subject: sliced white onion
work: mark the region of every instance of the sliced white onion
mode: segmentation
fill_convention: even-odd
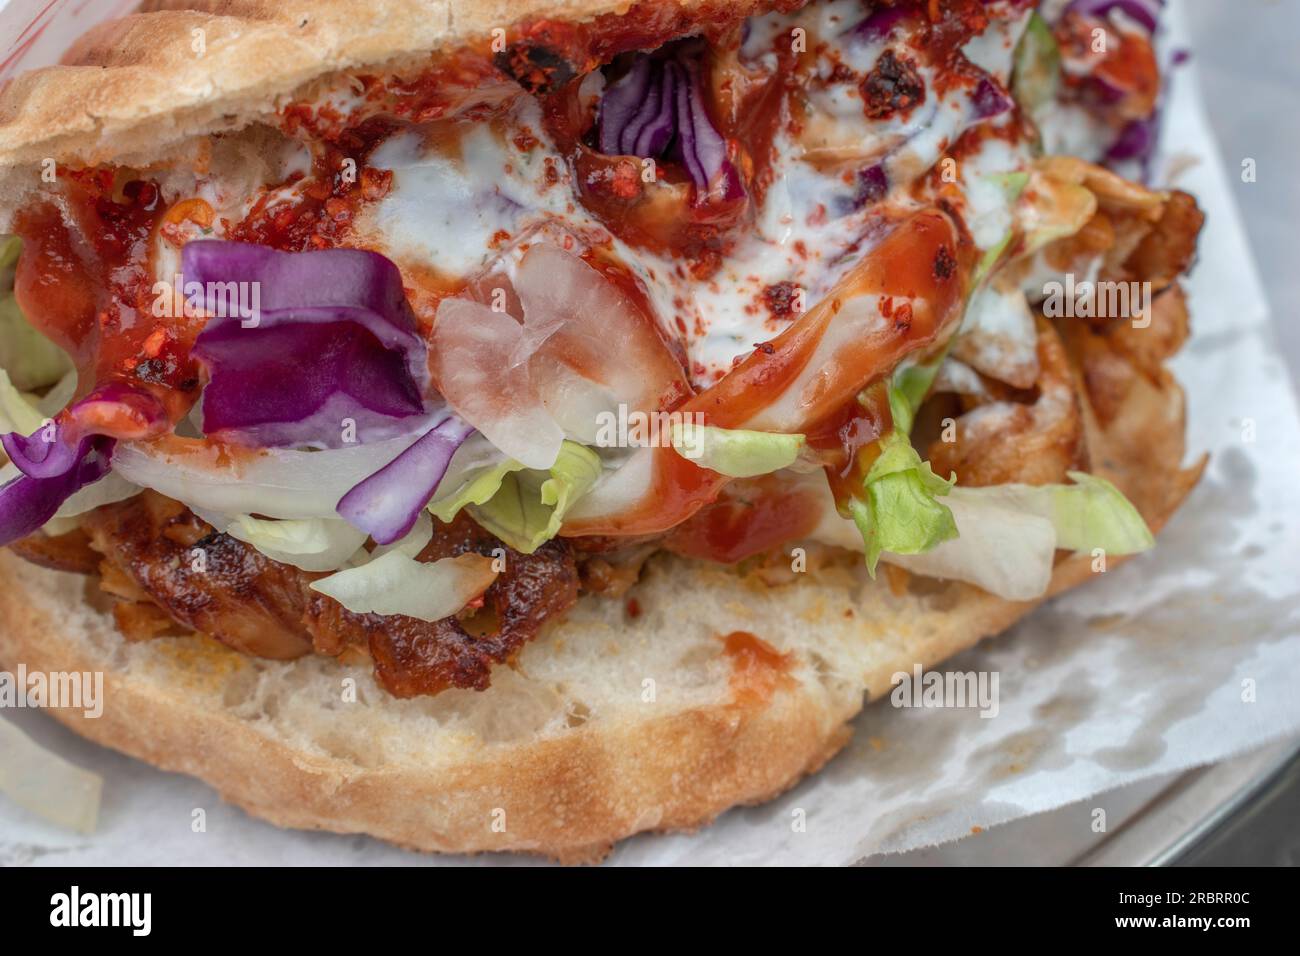
[[[362,566],[341,571],[311,584],[311,588],[332,598],[354,613],[399,614],[431,622],[453,615],[486,590],[496,578],[497,572],[492,569],[492,559],[478,554],[465,554],[428,563],[419,562],[397,551],[391,551]]]
[[[601,385],[611,397],[609,408],[623,402],[631,409],[654,410],[664,389],[682,381],[682,371],[651,322],[612,282],[581,258],[547,242],[531,245],[519,265],[513,283],[523,307],[526,328],[544,330],[544,335],[536,335],[538,358],[546,356],[566,364],[576,375]],[[550,406],[557,403],[539,387],[539,391]]]
[[[439,387],[457,413],[509,456],[532,468],[545,469],[554,464],[565,434],[542,404],[525,364],[510,366],[511,356],[523,340],[523,327],[511,316],[465,298],[448,298],[439,305],[432,349],[433,371]]]
[[[942,542],[929,552],[916,555],[880,554],[880,560],[924,576],[964,581],[1008,600],[1030,600],[1044,595],[1051,580],[1057,536],[1050,520],[999,505],[982,496],[966,497],[959,486],[941,500],[952,510],[960,537]],[[860,553],[864,548],[862,537],[853,522],[838,515],[827,489],[821,522],[810,538]]]
[[[419,554],[430,542],[433,536],[433,526],[431,517],[427,511],[422,511],[411,530],[402,538],[390,544],[377,546],[369,555],[371,561],[390,552],[395,551],[415,559]]]
[[[174,438],[156,442],[118,442],[113,459],[114,471],[135,484],[155,490],[194,509],[227,514],[253,514],[282,519],[337,518],[336,507],[340,498],[360,481],[390,462],[412,442],[409,436],[376,443],[323,451],[270,449],[231,461],[215,448],[193,440]]]
[[[52,417],[65,408],[71,401],[76,391],[78,378],[76,370],[71,370],[42,397],[37,403],[37,408],[43,416]]]
[[[92,833],[96,826],[103,785],[101,776],[76,766],[38,745],[6,719],[0,719],[0,790],[16,803],[52,823],[82,833]]]
[[[632,510],[650,491],[653,483],[655,459],[659,449],[642,447],[634,449],[616,468],[608,467],[588,492],[575,503],[568,516],[572,520],[594,520]]]
[[[552,466],[564,438],[593,445],[605,413],[615,414],[621,404],[638,411],[654,411],[665,394],[686,394],[688,389],[682,369],[647,316],[595,267],[551,242],[537,242],[530,245],[510,277],[494,278],[495,288],[509,291],[520,318],[495,309],[466,297],[445,300],[439,305],[433,348],[434,374],[441,390],[458,414],[477,428],[509,457],[535,470]]]
[[[55,519],[65,519],[79,516],[101,506],[129,499],[140,493],[140,487],[124,478],[114,470],[110,472],[101,479],[78,490],[63,503],[55,514]]]
[[[543,404],[547,411],[569,439],[588,446],[596,445],[605,416],[617,416],[619,401],[610,388],[576,373],[567,365],[548,355],[538,355],[533,358],[530,371]]]
[[[881,554],[881,559],[922,575],[965,581],[1007,600],[1031,600],[1044,595],[1050,583],[1056,547],[1056,533],[1050,521],[1028,513],[966,501],[955,490],[942,500],[952,511],[960,536],[941,543],[929,552],[916,555]]]

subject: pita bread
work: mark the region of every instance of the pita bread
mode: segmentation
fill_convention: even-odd
[[[869,582],[859,559],[831,557],[815,572],[778,584],[759,574],[658,555],[632,593],[642,612],[633,616],[625,602],[590,596],[523,652],[514,668],[499,668],[487,692],[451,691],[430,699],[396,700],[377,688],[367,668],[313,656],[285,663],[245,657],[201,635],[128,644],[118,633],[92,581],[31,566],[9,553],[0,562],[9,585],[0,592],[0,665],[41,671],[105,671],[105,710],[99,720],[61,709],[54,715],[80,734],[159,766],[201,777],[236,805],[279,825],[369,834],[422,851],[525,850],[572,862],[598,859],[617,840],[639,831],[698,828],[729,807],[766,800],[820,767],[846,742],[863,700],[887,693],[891,674],[937,663],[1025,616],[1036,604],[1005,602],[967,585],[893,575]],[[70,163],[152,163],[187,155],[204,136],[254,124],[338,71],[380,66],[398,71],[428,63],[428,51],[480,39],[489,30],[543,15],[576,20],[655,9],[664,34],[689,32],[696,18],[739,17],[767,4],[701,1],[633,5],[623,0],[513,0],[509,3],[375,0],[362,17],[348,0],[185,3],[184,5],[207,12],[158,10],[106,24],[83,39],[62,65],[19,77],[0,90],[0,207],[10,213],[44,157]],[[1154,529],[1161,526],[1195,483],[1200,469],[1181,470],[1182,395],[1168,377],[1108,430],[1086,415],[1094,470],[1129,494]],[[1051,593],[1080,584],[1090,575],[1089,558],[1076,555],[1057,564]],[[748,631],[776,653],[732,653],[722,637]],[[196,57],[190,47],[193,29],[205,30],[206,54]],[[1153,462],[1148,438],[1158,430],[1162,455]]]

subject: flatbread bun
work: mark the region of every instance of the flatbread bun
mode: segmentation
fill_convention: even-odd
[[[698,24],[712,21],[735,22],[754,12],[779,6],[772,0],[548,0],[368,0],[362,10],[354,0],[148,0],[140,5],[146,12],[107,22],[92,29],[69,50],[61,64],[14,77],[0,92],[0,167],[42,162],[155,162],[180,153],[199,136],[238,129],[273,116],[276,106],[311,94],[314,84],[340,72],[362,68],[398,72],[429,65],[431,52],[487,41],[493,30],[504,30],[507,44],[520,39],[529,24],[536,21],[588,22],[604,17],[627,17],[666,37],[691,33]]]
[[[104,713],[96,720],[69,709],[52,713],[79,734],[163,768],[197,776],[252,814],[284,826],[367,834],[423,851],[524,850],[571,862],[598,860],[617,840],[641,831],[691,830],[732,806],[764,801],[816,770],[843,746],[864,700],[885,695],[893,673],[933,665],[1010,625],[1035,605],[1006,602],[968,585],[888,573],[870,582],[859,556],[818,554],[802,575],[781,567],[727,568],[659,555],[624,600],[588,596],[494,676],[486,692],[452,690],[428,699],[395,700],[376,685],[368,668],[313,655],[287,663],[246,657],[202,636],[124,641],[94,580],[38,568],[5,551],[0,554],[0,668],[105,672]],[[365,65],[427,62],[429,52],[538,15],[577,19],[646,9],[621,0],[521,0],[455,3],[376,0],[361,10],[348,0],[186,3],[209,12],[153,12],[103,25],[80,42],[63,65],[21,76],[0,89],[0,220],[36,181],[34,166],[47,156],[62,162],[155,162],[184,154],[203,136],[268,119],[280,102],[304,93],[336,71]],[[1200,468],[1182,470],[1183,403],[1179,387],[1166,375],[1141,384],[1103,428],[1087,414],[1090,470],[1115,482],[1158,530],[1196,481]],[[742,15],[764,4],[697,2],[654,3],[663,22],[689,33],[694,16]],[[1051,593],[1080,584],[1092,574],[1091,557],[1081,554],[1058,563]],[[191,53],[192,30],[205,30],[206,54]]]
[[[497,668],[487,692],[452,690],[428,699],[397,700],[376,685],[368,669],[313,655],[286,663],[244,656],[202,635],[126,643],[88,578],[45,570],[6,552],[0,554],[0,666],[40,671],[104,671],[104,715],[90,720],[77,710],[52,710],[57,719],[88,738],[163,768],[198,776],[246,811],[282,826],[368,834],[411,848],[437,852],[525,851],[572,863],[598,860],[620,839],[641,831],[692,830],[730,807],[766,801],[819,768],[845,744],[864,701],[887,694],[893,673],[936,664],[1009,626],[1037,605],[1003,601],[966,584],[886,574],[873,583],[853,555],[781,578],[660,555],[622,601],[587,594],[569,614],[523,650],[513,668]],[[1201,469],[1151,465],[1131,442],[1182,434],[1180,392],[1171,384],[1166,402],[1143,403],[1144,420],[1125,422],[1126,435],[1092,435],[1095,471],[1120,485],[1157,530],[1198,480]],[[1078,554],[1057,564],[1051,594],[1082,583],[1092,575],[1092,557]],[[737,631],[758,639],[727,641]]]

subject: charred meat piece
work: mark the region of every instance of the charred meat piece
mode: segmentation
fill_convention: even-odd
[[[956,419],[955,441],[935,440],[927,452],[936,473],[946,476],[955,472],[961,485],[977,487],[1010,483],[1045,484],[1064,482],[1069,469],[1088,470],[1088,456],[1078,389],[1061,336],[1048,321],[1039,316],[1037,351],[1040,371],[1032,402],[998,400],[979,404]]]
[[[313,596],[306,620],[319,650],[330,653],[354,643],[367,645],[374,663],[377,680],[397,698],[434,694],[450,687],[484,690],[489,686],[491,667],[512,660],[524,644],[536,637],[546,620],[571,608],[578,596],[578,575],[571,549],[562,541],[550,541],[528,556],[503,547],[500,541],[462,514],[452,524],[440,526],[433,540],[419,556],[421,560],[430,561],[472,552],[491,557],[494,551],[504,562],[504,569],[484,595],[485,610],[490,612],[496,626],[476,637],[456,616],[430,623],[399,615],[355,614],[321,595]]]
[[[274,659],[292,659],[311,651],[311,640],[301,622],[306,604],[307,585],[312,577],[296,568],[273,561],[228,535],[217,533],[179,503],[148,490],[135,498],[98,509],[85,517],[82,525],[106,560],[133,580],[145,594],[185,627],[208,634],[242,653]]]
[[[513,552],[467,517],[440,526],[419,559],[429,561],[470,552],[503,556],[504,570],[483,596],[494,626],[483,634],[471,633],[457,617],[431,623],[399,615],[356,614],[309,588],[321,576],[273,561],[242,542],[215,531],[177,502],[147,491],[135,499],[100,508],[84,519],[91,543],[104,557],[101,573],[107,590],[128,602],[150,599],[181,625],[209,635],[244,653],[275,659],[291,659],[312,651],[335,657],[354,647],[370,652],[378,681],[397,697],[432,695],[450,687],[486,689],[492,666],[510,661],[551,616],[567,610],[576,601],[579,576],[568,544],[551,541],[530,556]],[[163,630],[157,619],[135,608],[117,616],[130,622],[131,637],[147,636],[151,628]]]
[[[899,113],[906,114],[925,100],[926,92],[924,83],[913,61],[907,58],[897,57],[892,50],[887,49],[880,57],[875,66],[861,85],[861,93],[866,115],[872,120],[885,120]]]
[[[574,66],[566,60],[563,54],[542,44],[530,42],[520,42],[512,45],[494,56],[494,65],[517,82],[529,93],[542,94],[555,91],[574,78],[576,74]]]
[[[83,574],[93,574],[97,572],[101,556],[92,548],[88,537],[84,530],[79,528],[61,535],[50,536],[40,532],[14,542],[10,546],[14,552],[34,564],[55,570]]]

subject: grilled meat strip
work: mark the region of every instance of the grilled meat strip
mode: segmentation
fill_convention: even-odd
[[[179,503],[148,490],[135,498],[95,510],[82,520],[92,546],[103,556],[102,573],[124,575],[180,625],[209,635],[246,654],[276,659],[292,659],[312,651],[336,657],[349,648],[363,648],[373,658],[377,680],[396,697],[430,695],[452,687],[486,689],[492,665],[509,662],[551,616],[565,611],[577,600],[578,576],[572,552],[564,542],[551,541],[530,556],[514,553],[464,515],[449,525],[440,525],[433,540],[418,557],[425,562],[469,552],[498,556],[505,569],[484,595],[485,607],[494,614],[496,628],[480,636],[472,635],[456,617],[431,623],[399,615],[355,614],[308,586],[323,576],[273,561],[246,544],[212,529]]]
[[[447,525],[439,525],[432,541],[419,555],[419,560],[430,561],[472,552],[498,558],[505,567],[483,596],[485,609],[495,618],[495,631],[474,637],[456,616],[431,623],[400,615],[357,614],[313,591],[305,621],[319,648],[328,654],[337,646],[351,644],[366,645],[374,661],[376,678],[393,696],[406,697],[435,694],[450,687],[484,690],[489,686],[491,666],[511,661],[524,644],[536,637],[545,621],[575,604],[578,593],[578,574],[570,546],[561,540],[550,540],[529,556],[514,552],[463,514]]]
[[[89,575],[97,573],[101,556],[94,551],[84,530],[78,528],[61,535],[51,536],[41,532],[13,542],[9,546],[13,551],[31,563],[55,570]]]
[[[313,650],[311,637],[301,622],[307,606],[308,583],[318,577],[267,558],[248,545],[212,529],[180,503],[148,490],[135,498],[102,507],[84,517],[81,524],[106,562],[135,582],[144,593],[184,627],[210,635],[242,653],[274,659],[293,659]]]

